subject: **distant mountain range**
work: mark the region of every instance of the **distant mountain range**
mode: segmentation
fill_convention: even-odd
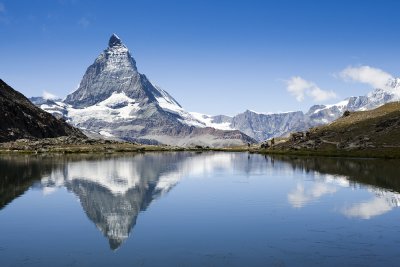
[[[222,115],[214,116],[205,115],[197,113],[190,113],[194,116],[208,126],[223,129],[235,129],[239,130],[258,141],[262,141],[274,137],[287,136],[290,132],[304,131],[312,127],[327,124],[341,117],[344,111],[361,111],[374,109],[386,103],[400,100],[400,78],[389,81],[387,89],[376,89],[364,96],[352,97],[347,98],[333,105],[314,105],[305,113],[300,111],[267,114],[248,110],[232,117]]]
[[[247,143],[260,142],[273,137],[285,136],[292,132],[299,131],[304,131],[312,127],[329,123],[340,117],[345,110],[356,111],[373,109],[389,102],[400,100],[400,79],[395,79],[389,82],[386,89],[376,89],[365,96],[351,97],[332,105],[314,105],[305,113],[300,111],[277,113],[260,113],[249,110],[231,117],[224,115],[212,116],[194,112],[186,112],[175,99],[164,90],[150,82],[146,76],[138,72],[135,61],[127,48],[115,34],[110,37],[108,46],[88,68],[77,90],[69,95],[63,100],[53,100],[36,97],[29,99],[35,104],[43,109],[81,129],[89,136],[100,136],[107,138],[119,139],[150,144],[167,144],[183,146],[195,145],[214,146],[221,146],[242,145]]]
[[[107,49],[102,52],[91,66],[89,66],[77,90],[69,95],[63,100],[46,100],[42,98],[31,98],[32,102],[56,116],[62,117],[68,122],[82,129],[87,135],[99,134],[105,137],[125,140],[148,144],[166,144],[184,146],[198,145],[218,147],[239,145],[254,143],[254,139],[237,130],[223,130],[209,127],[184,110],[178,102],[164,90],[151,83],[145,75],[138,72],[135,61],[127,48],[115,34],[110,37]]]

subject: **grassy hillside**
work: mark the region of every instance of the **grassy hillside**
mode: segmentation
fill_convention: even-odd
[[[344,116],[335,121],[331,124],[310,129],[307,133],[297,133],[292,135],[286,142],[279,144],[268,150],[278,152],[291,152],[296,151],[297,154],[319,154],[338,155],[361,156],[396,157],[400,157],[400,102],[392,102],[384,105],[376,109],[368,111],[352,112],[348,116]]]

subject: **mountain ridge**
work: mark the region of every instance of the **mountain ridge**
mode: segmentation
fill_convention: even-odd
[[[29,99],[19,92],[15,90],[3,81],[0,78],[0,119],[1,123],[0,128],[0,142],[14,141],[15,140],[24,138],[29,139],[68,136],[84,137],[81,131],[71,126],[62,120],[55,118],[55,117],[32,104]]]

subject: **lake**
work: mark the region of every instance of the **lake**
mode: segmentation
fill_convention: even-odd
[[[63,156],[5,155],[0,157],[0,266],[235,266],[400,266],[400,160],[267,156],[243,153],[210,153],[173,152],[130,155],[87,155]]]

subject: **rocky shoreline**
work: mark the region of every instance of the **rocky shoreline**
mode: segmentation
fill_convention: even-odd
[[[163,146],[141,145],[141,144],[100,139],[94,139],[74,137],[59,137],[57,138],[33,139],[21,139],[14,141],[4,143],[0,143],[0,153],[79,153],[106,153],[129,152],[158,151],[171,151],[180,150],[181,148],[169,146]]]
[[[215,152],[243,152],[276,155],[316,156],[331,157],[347,157],[370,158],[400,158],[400,147],[365,148],[353,150],[333,149],[322,149],[316,150],[303,147],[282,149],[279,145],[267,148],[263,148],[259,145],[216,148],[196,146],[192,147],[183,147],[164,145],[145,145],[134,143],[114,141],[113,140],[95,139],[68,137],[57,137],[59,138],[33,139],[20,139],[12,142],[0,143],[0,154],[95,154],[135,153],[154,152],[172,152],[183,151],[206,152],[210,151]]]

